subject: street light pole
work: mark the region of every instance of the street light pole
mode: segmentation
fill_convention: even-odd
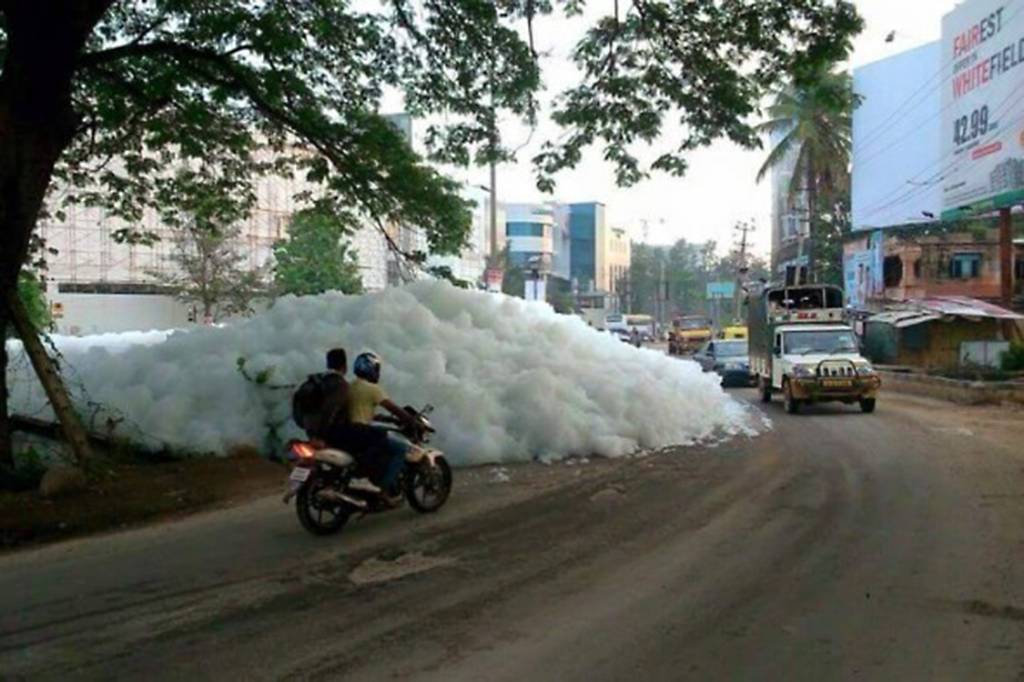
[[[489,187],[490,199],[490,233],[492,266],[497,267],[499,255],[498,242],[497,216],[496,167],[496,161],[492,158],[490,162],[490,183]]]

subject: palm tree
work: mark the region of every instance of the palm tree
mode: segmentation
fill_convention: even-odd
[[[782,137],[769,154],[756,178],[760,183],[772,169],[780,166],[794,153],[797,158],[788,192],[791,199],[806,191],[808,215],[808,238],[813,242],[815,222],[818,218],[819,195],[824,192],[848,191],[850,179],[849,172],[852,135],[852,112],[858,100],[852,89],[852,79],[848,73],[822,68],[807,78],[791,83],[774,93],[774,101],[768,109],[768,120],[756,127],[759,133]],[[814,273],[814,261],[808,253],[808,273]],[[805,255],[802,231],[800,237],[800,256]]]

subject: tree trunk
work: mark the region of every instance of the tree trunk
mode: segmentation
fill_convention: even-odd
[[[817,180],[813,154],[808,154],[806,166],[808,217],[807,239],[803,249],[806,253],[807,259],[807,277],[809,281],[816,282],[817,278],[815,270],[816,265],[815,252],[815,225],[817,217],[817,205],[818,201]]]
[[[72,84],[78,61],[87,39],[114,0],[82,0],[72,3],[61,0],[33,0],[29,2],[4,3],[3,12],[7,42],[0,75],[0,307],[11,311],[11,300],[20,311],[20,302],[16,296],[18,276],[28,254],[30,239],[40,213],[56,162],[75,136],[80,122],[71,101]],[[59,381],[44,351],[36,368],[45,386]],[[5,393],[0,405],[0,456],[9,446]],[[33,340],[42,350],[34,330],[31,334],[24,334],[27,351]],[[6,328],[7,312],[0,314],[0,332]],[[6,362],[0,357],[0,371],[6,371]]]
[[[23,343],[25,352],[32,363],[61,427],[62,432],[79,466],[86,465],[91,458],[88,436],[77,415],[68,396],[60,376],[40,340],[38,332],[32,324],[16,292],[8,291],[5,298],[11,321]]]

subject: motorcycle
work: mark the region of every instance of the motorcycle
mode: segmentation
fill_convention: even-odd
[[[308,441],[294,440],[289,443],[284,457],[294,465],[288,478],[283,502],[287,505],[294,497],[299,523],[313,535],[327,535],[339,532],[353,514],[366,514],[389,510],[394,507],[383,503],[380,490],[366,478],[356,458],[344,450],[333,448],[318,448]],[[376,416],[375,423],[405,436],[412,444],[398,481],[399,489],[411,507],[421,513],[437,512],[448,500],[452,485],[452,470],[442,452],[426,446],[435,430],[426,416],[434,409],[430,404],[418,411],[407,405],[404,409],[412,417],[411,424],[400,424],[391,416]]]

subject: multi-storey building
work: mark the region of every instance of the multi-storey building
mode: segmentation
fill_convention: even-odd
[[[579,291],[587,292],[600,291],[619,294],[629,268],[631,255],[630,242],[624,230],[607,226],[604,205],[597,202],[569,203],[568,212],[570,243],[570,276]]]
[[[997,192],[1018,189],[1024,187],[1024,159],[1007,159],[996,166],[990,174],[990,191]]]
[[[806,193],[800,190],[799,179],[794,187],[794,175],[800,150],[794,146],[771,171],[772,221],[772,273],[778,280],[793,283],[806,276],[808,241],[808,213]],[[775,146],[783,139],[784,132],[771,135],[770,143]]]

